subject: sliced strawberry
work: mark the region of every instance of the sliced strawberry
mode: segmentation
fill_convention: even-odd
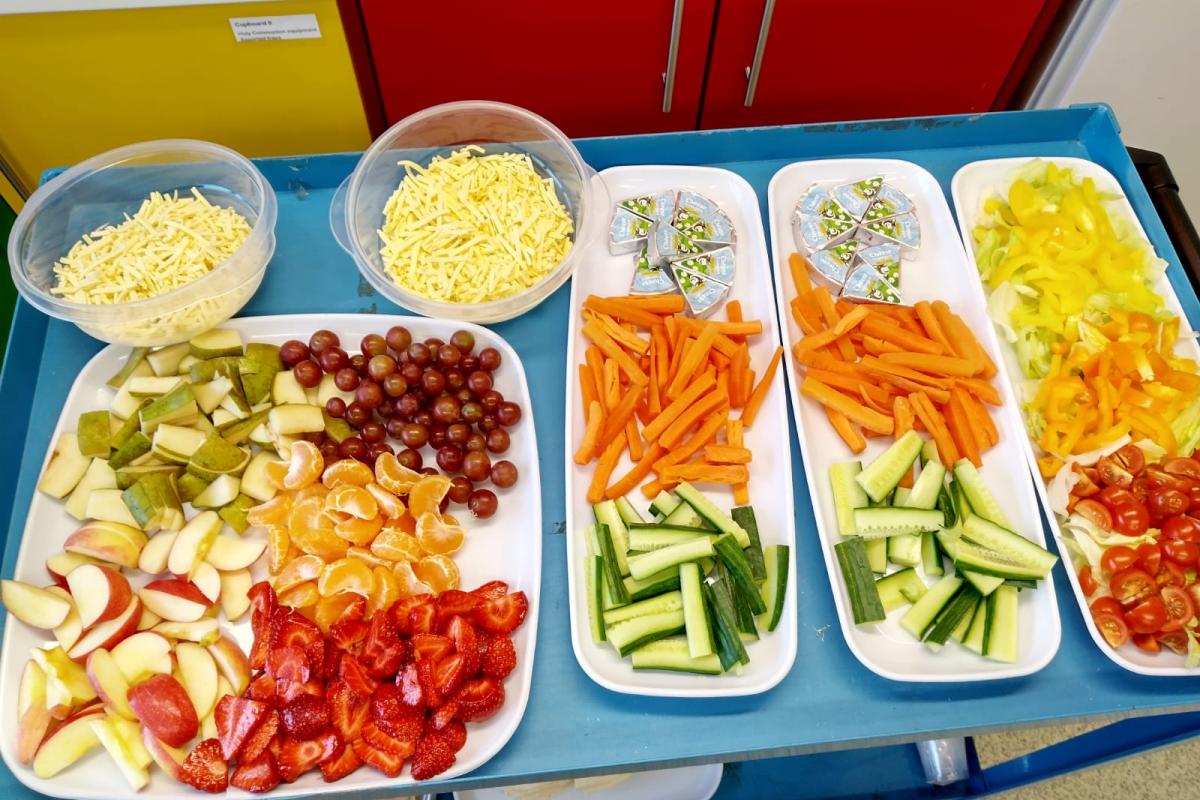
[[[440,774],[453,765],[456,759],[456,748],[452,746],[452,740],[440,731],[428,730],[418,743],[412,758],[411,775],[414,780],[421,781],[430,779]]]
[[[294,645],[282,645],[272,648],[268,654],[265,672],[279,680],[302,683],[310,679],[312,672],[309,659],[304,649]]]
[[[269,651],[269,637],[268,633],[265,629],[261,632],[255,632],[248,658],[251,669],[256,670],[264,669]]]
[[[272,708],[268,712],[258,727],[244,745],[240,754],[239,759],[247,761],[253,760],[266,751],[279,731],[281,725],[279,712]]]
[[[347,776],[355,771],[362,765],[362,761],[351,746],[345,746],[337,758],[325,760],[320,763],[320,768],[325,782],[335,782]]]
[[[339,617],[339,621],[348,620],[362,620],[365,616],[367,608],[367,598],[361,595],[353,595],[350,604],[345,607]]]
[[[265,673],[251,681],[245,693],[245,697],[274,705],[276,693],[275,686],[275,679]]]
[[[233,760],[239,756],[247,742],[272,709],[265,703],[247,698],[237,698],[230,695],[224,695],[214,709],[214,720],[217,730],[223,758],[227,761]]]
[[[408,646],[399,636],[396,627],[389,616],[385,614],[375,614],[371,620],[367,637],[363,645],[360,659],[367,668],[369,674],[376,679],[392,678],[402,666],[408,651]]]
[[[465,661],[465,674],[467,678],[474,677],[479,671],[481,660],[478,643],[478,636],[476,630],[466,618],[459,616],[452,616],[446,624],[446,633],[454,644],[456,653],[461,654]]]
[[[436,664],[434,675],[435,685],[439,695],[446,697],[452,696],[463,684],[468,678],[473,677],[473,673],[468,672],[470,662],[465,654],[457,652],[444,658]],[[474,658],[477,662],[479,656],[473,651]]]
[[[363,642],[366,638],[369,628],[368,624],[359,619],[340,620],[330,627],[330,637],[340,649],[357,655],[360,651]]]
[[[329,705],[332,725],[340,732],[344,739],[348,741],[360,735],[362,725],[369,716],[367,705],[346,682],[338,679],[328,686],[327,693],[327,701]]]
[[[460,721],[456,719],[448,722],[446,726],[441,729],[442,734],[447,740],[456,752],[460,751],[465,744],[467,739],[467,732],[464,724]]]
[[[450,723],[457,719],[460,709],[457,700],[451,699],[444,704],[429,715],[428,722],[430,726],[437,730],[445,729]]]
[[[410,626],[410,614],[413,609],[419,606],[433,603],[433,595],[427,594],[414,595],[400,600],[394,603],[389,610],[389,614],[396,626],[399,633],[403,635],[410,635],[412,632]]]
[[[436,618],[437,614],[435,604],[431,602],[413,607],[409,613],[408,628],[410,635],[426,634],[433,633],[436,627]]]
[[[488,677],[469,680],[454,697],[460,707],[458,718],[465,722],[470,721],[481,721],[493,715],[503,704],[505,696],[503,685],[496,679]]]
[[[515,647],[509,638],[502,636],[495,636],[491,640],[487,650],[481,660],[481,669],[483,675],[501,680],[511,673],[516,667],[516,656]]]
[[[418,661],[425,660],[438,661],[453,652],[454,644],[450,637],[434,634],[425,633],[414,635],[411,639],[413,658]]]
[[[494,580],[482,585],[471,591],[470,593],[484,600],[496,599],[505,596],[508,592],[508,585],[504,581]]]
[[[456,615],[463,616],[469,615],[484,599],[471,593],[459,590],[451,589],[440,593],[435,600],[436,614],[439,627],[444,620]]]
[[[417,679],[425,704],[429,708],[438,708],[444,701],[444,697],[437,691],[436,670],[436,664],[430,659],[426,659],[416,662]]]
[[[381,720],[396,718],[406,707],[403,700],[403,693],[400,687],[394,684],[382,684],[377,687],[370,700],[370,707],[371,717],[377,722]]]
[[[410,708],[402,705],[391,717],[373,717],[375,725],[390,736],[403,741],[415,743],[424,730],[426,715],[424,710]]]
[[[281,679],[276,680],[276,705],[280,708],[287,706],[297,698],[303,695],[309,695],[323,698],[325,690],[324,684],[318,678],[313,678],[303,683],[288,681]]]
[[[252,614],[251,619],[252,627],[257,634],[260,625],[264,625],[269,622],[278,606],[276,593],[270,583],[266,581],[260,581],[251,587],[247,595],[251,603]]]
[[[254,793],[260,793],[268,791],[279,785],[281,778],[275,759],[269,752],[262,752],[256,759],[250,760],[243,759],[232,773],[229,780],[230,786]]]
[[[278,762],[281,776],[285,782],[291,783],[326,759],[336,759],[344,745],[339,734],[333,730],[327,730],[316,737],[304,740],[284,739],[281,744]]]
[[[193,787],[209,793],[220,793],[226,791],[228,784],[228,766],[221,754],[221,745],[217,739],[209,738],[198,743],[187,756],[180,769],[179,780]]]
[[[339,668],[339,675],[361,698],[366,699],[372,695],[377,684],[357,658],[349,654],[343,654]]]
[[[397,683],[400,687],[402,700],[406,706],[418,709],[423,709],[428,705],[418,678],[417,662],[409,662],[397,677]]]
[[[289,738],[300,740],[313,738],[330,726],[330,709],[324,697],[317,697],[306,694],[302,694],[282,709],[280,713],[283,729]]]
[[[492,633],[507,634],[514,630],[524,621],[528,608],[528,602],[524,593],[519,591],[501,597],[488,600],[484,602],[472,612],[472,621],[478,626]]]
[[[361,738],[351,741],[350,746],[361,761],[373,767],[387,776],[393,778],[399,776],[403,768],[405,758],[375,746]]]
[[[336,678],[338,674],[343,650],[330,638],[326,638],[324,642],[325,655],[321,678],[326,681]]]
[[[406,759],[411,756],[417,743],[416,739],[409,741],[394,737],[378,726],[372,720],[368,720],[362,727],[362,738],[377,748],[385,750]]]

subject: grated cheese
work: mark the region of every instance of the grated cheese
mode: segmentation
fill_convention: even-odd
[[[527,154],[505,153],[485,155],[482,147],[470,145],[443,157],[435,157],[427,168],[410,161],[400,161],[406,175],[385,205],[381,256],[387,272],[398,285],[426,298],[447,302],[473,304],[504,298],[523,291],[545,278],[566,256],[572,245],[573,223],[549,179],[539,176]]]
[[[123,223],[103,227],[83,236],[54,267],[59,282],[49,291],[68,301],[86,304],[114,304],[144,300],[177,289],[207,274],[234,253],[251,234],[251,227],[243,216],[233,209],[213,205],[193,186],[188,197],[152,192],[132,217],[127,214]]]

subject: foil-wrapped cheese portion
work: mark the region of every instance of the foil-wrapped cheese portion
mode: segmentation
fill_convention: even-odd
[[[694,241],[688,236],[670,225],[662,222],[656,222],[654,226],[652,233],[647,239],[647,255],[650,263],[661,266],[667,262],[679,258],[704,252],[705,248]]]
[[[875,244],[895,244],[899,246],[903,255],[914,250],[920,246],[920,229],[918,217],[912,212],[893,217],[864,223],[859,229],[868,242]]]
[[[731,286],[734,282],[736,261],[733,248],[725,247],[719,249],[691,256],[673,261],[672,264],[715,281]]]
[[[852,223],[856,222],[847,211],[836,201],[826,188],[814,184],[808,190],[797,205],[796,214],[802,216],[817,216]]]
[[[866,179],[837,186],[831,192],[834,199],[856,220],[862,220],[870,206],[875,199],[884,184],[884,179],[880,176],[874,176]]]
[[[869,264],[860,261],[850,273],[842,290],[841,296],[850,299],[893,304],[902,304],[901,296],[897,289]]]
[[[914,205],[911,199],[902,192],[886,182],[881,188],[864,215],[863,222],[869,222],[908,213],[914,211]]]
[[[632,253],[638,251],[644,244],[655,223],[620,206],[614,213],[610,223],[609,240],[610,252],[614,254]]]
[[[634,257],[635,266],[630,288],[630,294],[654,295],[676,292],[676,285],[666,270],[650,262],[646,248],[644,249]]]
[[[793,231],[797,246],[803,253],[811,253],[839,243],[851,237],[855,229],[855,223],[843,220],[811,215],[795,215],[793,219]]]
[[[901,287],[900,279],[901,271],[901,254],[899,245],[888,243],[864,248],[858,252],[858,259],[870,265],[898,291]]]
[[[729,293],[731,287],[690,271],[673,262],[669,267],[673,277],[687,303],[689,311],[694,317],[702,318],[712,313]]]
[[[654,221],[669,221],[674,212],[676,200],[676,193],[671,189],[627,199],[620,202],[618,206],[644,218]]]
[[[678,192],[675,202],[674,217],[690,217],[705,219],[723,213],[717,204],[703,195],[696,192],[683,190]]]
[[[844,284],[856,255],[863,246],[857,239],[848,239],[838,244],[811,254],[808,259],[814,273],[821,282],[835,288],[839,288]]]

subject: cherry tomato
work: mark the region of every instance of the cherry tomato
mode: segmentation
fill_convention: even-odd
[[[1089,597],[1094,594],[1097,588],[1097,581],[1093,576],[1090,566],[1085,565],[1078,571],[1078,578],[1080,586],[1085,595]]]
[[[1200,608],[1200,582],[1195,582],[1185,587],[1192,599],[1194,605],[1198,608]]]
[[[1185,477],[1195,480],[1200,480],[1200,462],[1193,458],[1181,457],[1176,457],[1165,460],[1162,465],[1162,469],[1169,474]]]
[[[1130,567],[1114,574],[1110,581],[1110,589],[1113,596],[1121,603],[1127,605],[1132,601],[1151,594],[1156,586],[1153,576],[1138,567]]]
[[[1161,564],[1161,569],[1155,576],[1156,583],[1161,587],[1171,585],[1181,587],[1186,586],[1187,582],[1187,577],[1182,567],[1170,560],[1163,560]]]
[[[1131,548],[1124,545],[1116,545],[1105,549],[1101,559],[1101,567],[1106,574],[1113,575],[1134,565],[1138,558],[1137,553]]]
[[[1200,559],[1200,545],[1193,542],[1167,540],[1162,543],[1163,554],[1173,562],[1181,566],[1194,566]]]
[[[1098,474],[1102,482],[1109,486],[1129,487],[1134,478],[1134,474],[1124,467],[1116,457],[1116,453],[1101,457],[1097,463]]]
[[[1114,510],[1113,519],[1113,530],[1131,536],[1139,536],[1145,533],[1149,526],[1149,513],[1145,505],[1135,502]]]
[[[1196,510],[1200,509],[1200,480],[1193,480],[1189,479],[1188,485],[1186,491],[1190,500],[1189,510]]]
[[[1183,489],[1186,485],[1184,482],[1187,478],[1170,474],[1163,470],[1157,466],[1147,468],[1141,477],[1145,479],[1147,484],[1152,491],[1165,488]]]
[[[1151,595],[1142,602],[1128,611],[1126,615],[1126,622],[1132,632],[1148,634],[1157,632],[1167,623],[1170,616],[1162,598],[1157,595]]]
[[[1153,653],[1158,653],[1162,650],[1160,643],[1156,637],[1150,634],[1145,634],[1135,633],[1132,638],[1134,644],[1140,649],[1146,652]]]
[[[1157,488],[1162,488],[1153,486],[1149,478],[1144,474],[1134,479],[1129,488],[1130,494],[1140,502],[1147,502],[1152,492]]]
[[[1076,502],[1073,510],[1097,526],[1107,531],[1111,530],[1113,522],[1112,514],[1108,507],[1095,499],[1087,498]]]
[[[1107,507],[1113,509],[1130,504],[1138,500],[1130,490],[1117,486],[1107,486],[1098,493],[1097,499]]]
[[[1115,598],[1108,596],[1104,596],[1098,598],[1091,602],[1090,607],[1090,611],[1094,617],[1102,614],[1111,614],[1123,619],[1124,615],[1124,608]]]
[[[1166,520],[1161,527],[1162,534],[1168,539],[1189,542],[1200,543],[1200,522],[1190,516],[1180,515]]]
[[[1094,623],[1106,641],[1112,648],[1117,649],[1127,642],[1129,638],[1129,630],[1123,618],[1114,614],[1102,613],[1094,616]]]
[[[1152,575],[1157,575],[1161,566],[1162,556],[1162,549],[1155,543],[1145,542],[1138,545],[1136,549],[1137,561],[1139,566]]]
[[[1160,633],[1156,638],[1161,645],[1180,655],[1186,655],[1188,646],[1188,634],[1181,630],[1164,633]]]
[[[1072,489],[1072,494],[1081,498],[1089,497],[1099,492],[1100,488],[1097,471],[1094,467],[1083,468],[1076,464],[1072,466],[1079,479]]]
[[[1183,513],[1188,510],[1190,503],[1188,495],[1180,489],[1164,488],[1150,494],[1148,506],[1151,513],[1162,518],[1170,517]]]
[[[1177,586],[1165,586],[1160,589],[1160,596],[1167,614],[1167,621],[1159,627],[1162,632],[1170,632],[1182,629],[1196,614],[1196,607],[1189,593],[1185,590]]]

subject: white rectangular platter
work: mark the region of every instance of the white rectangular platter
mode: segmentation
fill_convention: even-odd
[[[617,776],[598,776],[592,779],[570,780],[454,792],[454,800],[647,800],[709,800],[717,791],[723,775],[723,764],[706,765],[640,772]]]
[[[796,292],[787,263],[789,255],[797,250],[790,221],[796,204],[812,183],[831,186],[879,175],[913,199],[920,224],[921,246],[913,259],[902,263],[901,295],[907,304],[922,300],[944,300],[961,316],[995,360],[998,347],[969,261],[960,247],[951,214],[935,177],[912,162],[882,159],[836,159],[794,163],[777,172],[769,185],[768,197],[778,311],[785,335],[789,389],[819,536],[843,635],[853,654],[870,670],[890,680],[917,682],[959,682],[1009,678],[1031,674],[1048,664],[1058,649],[1061,631],[1052,579],[1041,582],[1036,591],[1022,591],[1019,596],[1019,649],[1017,662],[1009,664],[988,660],[952,642],[936,654],[899,627],[903,609],[895,611],[883,623],[854,625],[845,584],[832,547],[839,539],[828,473],[832,463],[857,459],[866,464],[885,450],[891,438],[867,439],[867,450],[855,457],[831,427],[819,403],[798,393],[801,378],[790,348],[803,337],[791,314],[789,305]],[[990,410],[1002,440],[984,455],[982,477],[1021,534],[1043,546],[1045,542],[1037,501],[1023,466],[1024,429],[1008,385],[1000,380],[1004,408]]]
[[[745,446],[754,452],[749,468],[751,497],[764,546],[780,543],[790,546],[789,578],[782,619],[775,630],[747,646],[751,664],[718,677],[664,672],[638,672],[609,645],[593,643],[589,630],[583,565],[586,549],[583,531],[594,519],[586,495],[595,465],[577,466],[572,458],[584,431],[584,421],[576,368],[589,343],[582,334],[579,310],[587,295],[620,296],[627,295],[633,270],[632,255],[612,256],[604,245],[595,247],[572,281],[566,379],[566,508],[569,599],[573,650],[581,667],[595,682],[612,691],[651,696],[694,697],[734,696],[761,693],[775,686],[789,672],[796,655],[795,547],[790,452],[778,446],[788,427],[782,374],[777,374],[753,427],[745,432]],[[763,334],[749,339],[751,363],[760,375],[779,342],[762,223],[754,190],[742,177],[720,168],[677,166],[630,166],[609,168],[601,173],[613,202],[666,189],[695,190],[716,202],[731,220],[736,233],[736,279],[728,299],[741,301],[744,318],[762,320]],[[732,507],[732,491],[703,484],[700,488],[722,508]],[[612,474],[619,477],[633,466],[625,455]],[[629,499],[642,512],[648,503],[636,490]],[[717,310],[712,318],[723,319],[723,311]]]
[[[505,580],[513,591],[524,591],[530,603],[525,621],[513,635],[518,667],[505,681],[506,702],[496,716],[468,727],[468,739],[457,760],[438,780],[459,777],[486,762],[508,742],[521,720],[529,697],[537,629],[541,566],[541,490],[532,407],[522,362],[510,345],[493,331],[473,324],[416,317],[352,314],[309,314],[233,319],[221,326],[241,331],[243,340],[281,344],[292,337],[306,341],[316,329],[327,328],[340,335],[344,348],[353,353],[366,333],[384,334],[393,324],[408,327],[417,341],[433,336],[445,339],[458,328],[474,333],[477,349],[490,346],[499,350],[503,361],[495,374],[495,389],[520,405],[526,416],[511,430],[511,445],[505,456],[518,467],[519,480],[512,488],[496,490],[499,500],[497,514],[483,521],[451,506],[467,531],[465,543],[453,557],[460,570],[462,587],[471,588],[493,579]],[[104,800],[134,796],[115,763],[101,747],[51,779],[40,779],[14,756],[18,679],[31,649],[54,640],[8,615],[0,658],[0,719],[5,720],[0,746],[4,761],[23,784],[42,794],[79,800]],[[61,502],[35,491],[30,507],[13,577],[39,585],[48,583],[44,560],[61,549],[66,536],[81,524],[66,513]],[[104,384],[125,361],[129,348],[109,346],[96,355],[81,371],[64,403],[51,443],[64,431],[74,431],[80,412],[107,408],[114,392]],[[317,770],[269,792],[270,797],[301,797],[394,789],[398,795],[414,783],[407,772],[394,780],[365,765],[337,783],[325,783]],[[150,800],[199,796],[193,789],[152,768],[152,782],[136,796]],[[248,618],[223,626],[247,652],[252,638]],[[265,578],[265,567],[260,559],[253,577]],[[241,790],[229,789],[230,796],[251,796]]]
[[[981,299],[985,297],[984,287],[974,266],[974,243],[971,233],[982,215],[984,200],[1007,191],[1018,169],[1033,159],[1024,157],[977,161],[966,165],[957,172],[952,182],[952,195],[961,235],[975,278],[973,282]],[[1183,665],[1186,657],[1167,650],[1154,654],[1139,649],[1130,641],[1117,650],[1109,646],[1094,624],[1089,608],[1089,600],[1080,587],[1076,569],[1068,563],[1067,573],[1084,622],[1097,647],[1116,664],[1135,673],[1157,676],[1195,676],[1200,673]],[[1084,159],[1065,157],[1045,157],[1045,161],[1072,168],[1078,178],[1091,177],[1100,191],[1121,196],[1107,203],[1109,212],[1128,221],[1144,239],[1145,232],[1116,178],[1100,165]],[[1169,311],[1181,318],[1177,351],[1189,358],[1200,359],[1200,347],[1168,277],[1164,273],[1154,285]],[[1050,510],[1045,485],[1037,468],[1035,442],[1026,435],[1024,439],[1027,463],[1047,514],[1059,553],[1065,557],[1068,553],[1057,516]],[[1002,357],[1000,368],[1015,393],[1022,374],[1013,346],[998,336]]]

